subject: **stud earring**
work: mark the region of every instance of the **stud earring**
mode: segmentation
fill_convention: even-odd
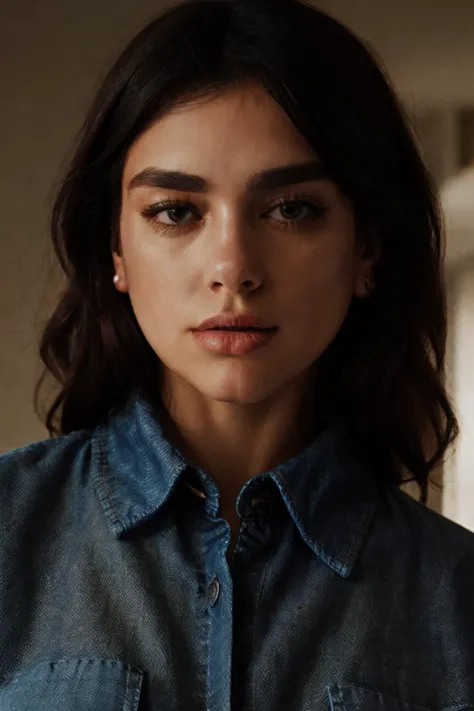
[[[373,293],[376,287],[376,283],[370,279],[366,277],[365,281],[366,295],[369,296]]]
[[[113,278],[113,283],[116,284],[119,282],[120,278],[118,274],[116,274]]]

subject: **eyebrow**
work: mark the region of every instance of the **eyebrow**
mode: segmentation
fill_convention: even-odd
[[[272,168],[259,173],[250,178],[246,183],[246,189],[248,193],[262,192],[310,181],[328,180],[329,177],[323,165],[318,160],[304,163]],[[194,193],[208,193],[211,188],[210,184],[202,177],[177,171],[164,170],[153,167],[148,167],[140,172],[131,179],[128,185],[128,192],[140,187],[161,188]]]

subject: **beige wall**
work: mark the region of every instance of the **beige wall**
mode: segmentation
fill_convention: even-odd
[[[474,532],[474,340],[474,250],[472,256],[456,266],[449,275],[448,281],[450,310],[448,362],[449,368],[449,390],[456,404],[460,427],[460,437],[445,468],[443,506],[443,513]],[[471,236],[474,244],[474,223]]]
[[[0,11],[0,89],[3,109],[0,113],[1,157],[0,182],[0,391],[2,398],[0,413],[0,452],[46,436],[33,411],[32,392],[38,369],[36,342],[41,314],[47,313],[41,306],[48,275],[47,219],[53,182],[58,176],[73,137],[78,129],[92,91],[118,50],[164,4],[158,0],[45,0],[2,0]],[[474,2],[470,0],[418,0],[412,3],[387,0],[375,3],[371,0],[323,0],[319,6],[331,9],[369,39],[384,58],[410,105],[433,106],[464,100],[474,86],[474,43],[470,28],[474,27]]]
[[[47,240],[47,216],[51,201],[52,184],[57,179],[94,87],[123,43],[160,7],[160,1],[109,0],[72,2],[68,0],[6,0],[2,0],[0,8],[0,43],[1,51],[0,95],[3,101],[0,116],[1,155],[0,172],[0,388],[2,406],[0,410],[0,452],[47,436],[33,411],[32,396],[38,365],[36,342],[44,302],[46,285],[49,280],[49,244]]]

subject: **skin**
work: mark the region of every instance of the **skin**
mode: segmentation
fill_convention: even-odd
[[[268,169],[318,160],[316,155],[276,102],[258,84],[227,87],[214,96],[176,108],[160,118],[130,147],[123,172],[120,228],[121,250],[113,253],[118,290],[129,295],[139,326],[163,365],[165,388],[163,395],[169,415],[167,434],[190,460],[212,474],[220,486],[221,515],[231,524],[233,545],[238,527],[234,501],[244,483],[253,476],[277,465],[299,452],[306,443],[300,425],[303,413],[310,414],[305,397],[317,369],[317,361],[339,331],[353,298],[367,296],[366,278],[371,279],[375,258],[356,234],[352,206],[328,177],[249,194],[245,185],[253,175]],[[249,312],[280,327],[276,337],[265,348],[243,355],[225,355],[207,352],[189,330],[222,311]],[[180,171],[205,178],[211,186],[207,193],[184,192],[145,185],[128,190],[132,177],[149,167]],[[194,208],[183,207],[145,219],[141,213],[149,205],[168,199],[192,202]],[[293,199],[300,193],[316,212]]]

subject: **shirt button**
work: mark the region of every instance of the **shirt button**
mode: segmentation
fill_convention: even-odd
[[[214,578],[211,582],[208,587],[208,594],[210,605],[213,606],[216,602],[219,596],[220,590],[220,585],[218,579]]]

